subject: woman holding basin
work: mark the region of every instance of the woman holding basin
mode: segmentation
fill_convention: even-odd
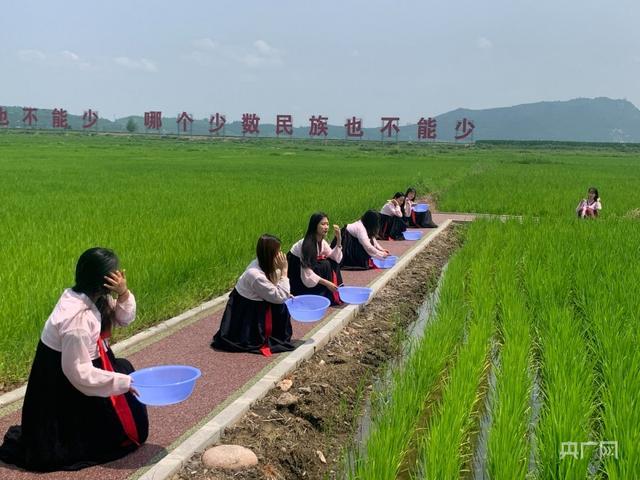
[[[437,228],[437,225],[433,221],[431,212],[427,207],[426,211],[416,211],[414,207],[419,205],[416,201],[416,190],[410,186],[406,192],[404,202],[402,206],[403,215],[405,223],[410,227],[423,228]]]
[[[293,350],[303,342],[291,340],[292,334],[291,318],[285,303],[291,297],[287,257],[280,251],[281,243],[277,237],[264,233],[258,240],[256,248],[256,260],[250,263],[243,274],[239,278],[230,296],[218,331],[214,336],[211,344],[211,348],[229,351],[258,353],[268,356],[275,353]]]
[[[116,358],[107,343],[113,326],[126,326],[134,320],[136,309],[135,297],[128,289],[124,270],[120,271],[118,258],[113,251],[102,248],[93,248],[84,252],[77,262],[74,287],[65,290],[45,324],[37,347],[28,382],[22,409],[22,425],[10,427],[0,448],[0,460],[34,471],[74,470],[114,460],[124,456],[146,441],[148,434],[148,420],[146,408],[136,398],[137,393],[130,375],[134,370],[128,360]]]
[[[289,276],[292,295],[320,295],[329,299],[332,305],[340,305],[341,301],[337,289],[343,283],[339,264],[343,259],[341,232],[337,225],[333,226],[335,241],[333,249],[326,240],[330,225],[327,215],[321,211],[311,215],[304,238],[295,243],[287,255],[289,266]]]
[[[383,259],[389,256],[389,251],[383,248],[376,239],[380,226],[380,217],[377,211],[369,210],[362,215],[360,220],[343,227],[341,236],[343,255],[341,265],[342,269],[362,270],[374,268],[371,258]],[[333,247],[337,245],[337,239],[334,239],[331,245]]]

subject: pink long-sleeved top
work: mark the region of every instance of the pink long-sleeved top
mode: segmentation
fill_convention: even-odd
[[[235,287],[238,293],[249,300],[258,301],[264,300],[270,303],[277,304],[283,304],[290,296],[290,285],[288,277],[282,276],[278,270],[278,282],[275,284],[270,281],[264,272],[260,267],[257,259],[252,261],[238,280]]]
[[[367,233],[366,229],[361,220],[347,225],[346,229],[353,237],[357,238],[360,243],[368,254],[373,257],[380,259],[385,257],[386,253],[382,246],[378,242],[375,238],[370,239]]]
[[[327,241],[323,239],[321,243],[318,245],[317,252],[317,256],[323,256],[331,259],[338,263],[341,261],[343,256],[341,247],[336,247],[332,249]],[[315,287],[320,281],[321,277],[314,272],[311,268],[301,267],[301,280],[304,285],[309,288]],[[293,245],[290,251],[292,255],[294,255],[299,258],[302,258],[302,246],[304,239],[301,239]]]
[[[61,353],[61,366],[64,374],[74,387],[87,396],[107,397],[126,393],[130,388],[132,379],[129,375],[103,370],[93,366],[92,361],[99,356],[97,343],[100,336],[101,324],[101,316],[94,303],[84,294],[75,292],[71,289],[66,289],[46,322],[41,335],[41,341],[50,348]],[[125,301],[111,299],[115,312],[115,322],[121,326],[126,326],[134,320],[136,311],[136,303],[133,294],[129,293]]]
[[[383,207],[380,212],[382,214],[390,216],[402,217],[403,215],[400,206],[391,200],[389,200]]]

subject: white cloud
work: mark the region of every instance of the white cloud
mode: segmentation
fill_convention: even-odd
[[[200,39],[196,39],[193,43],[194,47],[198,49],[211,51],[216,50],[219,46],[218,42],[216,42],[209,38],[202,38]]]
[[[476,46],[480,49],[487,50],[485,49],[490,49],[493,47],[493,43],[488,39],[485,37],[479,37],[476,41]]]
[[[233,61],[249,68],[256,68],[283,65],[282,52],[278,49],[273,47],[263,40],[256,40],[250,48],[231,45],[225,45],[214,41],[209,38],[201,38],[193,41],[193,45],[198,49],[188,54],[184,55],[184,58],[203,67],[212,65],[217,60],[224,59]]]
[[[46,55],[42,51],[31,49],[27,49],[23,50],[18,50],[17,54],[20,60],[27,62],[41,62],[46,59]]]
[[[63,57],[69,60],[75,61],[79,61],[81,59],[80,58],[76,53],[66,50],[65,50],[61,52],[61,53]]]
[[[272,47],[266,42],[263,40],[258,40],[254,42],[254,46],[259,52],[260,53],[267,56],[272,56],[279,55],[279,51],[276,49]]]
[[[128,57],[117,57],[113,60],[117,65],[133,70],[139,70],[148,72],[152,73],[158,71],[157,67],[153,61],[143,58],[139,60],[132,59]]]

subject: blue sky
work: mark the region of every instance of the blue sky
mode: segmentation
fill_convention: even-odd
[[[82,1],[9,0],[2,3],[0,27],[0,106],[12,105],[66,108],[71,114],[92,108],[108,119],[157,109],[169,117],[186,110],[201,119],[215,112],[227,113],[227,120],[238,120],[244,112],[258,113],[264,122],[274,122],[276,114],[293,114],[295,125],[306,125],[311,114],[327,115],[331,124],[340,124],[350,115],[362,116],[367,127],[378,125],[380,116],[397,115],[403,125],[459,107],[486,108],[539,101],[602,96],[625,98],[640,106],[640,1],[503,0],[439,2],[431,1],[328,0],[324,2],[272,1],[215,2],[211,1],[116,1],[97,3]]]

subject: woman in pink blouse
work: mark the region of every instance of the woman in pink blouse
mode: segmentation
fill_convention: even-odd
[[[115,358],[108,341],[113,326],[126,326],[134,320],[136,311],[135,297],[128,289],[125,273],[119,270],[119,261],[114,252],[103,248],[93,248],[83,253],[77,263],[74,287],[64,291],[43,329],[30,373],[22,410],[22,425],[10,427],[0,448],[0,460],[34,471],[76,470],[119,458],[134,450],[148,438],[148,420],[146,408],[135,398],[136,393],[130,374],[135,370],[127,360]]]
[[[287,259],[284,253],[280,251],[281,241],[275,236],[264,234],[258,240],[256,250],[257,259],[251,262],[238,280],[230,296],[218,330],[211,343],[212,348],[226,351],[260,353],[266,356],[276,353],[293,350],[303,342],[291,340],[292,334],[291,318],[284,302],[291,297]]]
[[[403,216],[405,223],[406,224],[411,227],[422,228],[436,228],[439,226],[433,222],[431,210],[424,212],[414,212],[413,207],[417,204],[416,199],[416,190],[411,187],[407,189],[404,202],[402,206]]]
[[[376,239],[379,232],[380,224],[380,217],[379,213],[373,210],[367,210],[359,221],[349,224],[343,228],[341,234],[343,255],[341,266],[344,269],[359,270],[375,268],[371,260],[371,257],[381,259],[387,257],[390,253],[380,245]],[[337,242],[335,238],[332,243],[332,247],[336,246]]]
[[[310,218],[307,230],[304,238],[295,243],[287,255],[289,266],[289,276],[292,295],[298,295],[309,294],[325,296],[335,305],[341,304],[337,289],[342,283],[342,278],[339,264],[342,259],[342,245],[340,228],[336,225],[333,226],[336,243],[332,249],[326,239],[329,229],[329,220],[325,213],[319,212],[313,214]]]
[[[402,232],[406,231],[406,225],[403,219],[403,213],[401,208],[405,201],[405,196],[401,192],[397,192],[392,199],[387,202],[380,211],[381,220],[380,237],[385,240],[403,240],[404,238]]]
[[[602,207],[598,191],[595,187],[589,188],[587,198],[582,199],[582,200],[576,208],[576,212],[579,218],[593,218],[598,216],[600,211]]]

